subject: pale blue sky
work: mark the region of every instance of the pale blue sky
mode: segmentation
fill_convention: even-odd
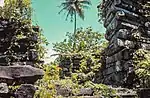
[[[61,4],[59,3],[63,0],[33,0],[32,2],[34,10],[33,20],[36,21],[39,26],[43,29],[45,37],[46,37],[50,44],[48,47],[48,48],[52,48],[52,43],[58,42],[62,41],[65,37],[66,32],[73,32],[73,23],[72,23],[68,20],[67,22],[65,19],[65,15],[64,17],[63,12],[60,16],[58,13],[60,10],[60,8],[58,6]],[[78,16],[77,23],[77,27],[84,27],[82,28],[90,27],[90,26],[96,31],[98,31],[104,33],[105,31],[104,26],[103,28],[102,24],[98,23],[97,8],[97,6],[100,1],[101,0],[91,0],[92,4],[91,8],[86,10],[85,8],[85,19],[83,22]]]

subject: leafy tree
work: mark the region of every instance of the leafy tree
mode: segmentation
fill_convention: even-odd
[[[55,51],[62,54],[64,53],[69,54],[73,53],[86,52],[95,52],[99,50],[100,50],[105,47],[107,42],[106,41],[104,38],[103,34],[102,34],[98,32],[93,31],[91,27],[87,28],[85,30],[82,28],[78,29],[76,33],[74,34],[76,35],[69,33],[66,34],[67,38],[65,39],[63,39],[65,40],[61,42],[57,42],[52,45],[54,45],[53,47],[54,51]],[[74,37],[75,39],[75,45],[73,48],[74,41]],[[73,49],[74,47],[75,49],[75,50]]]
[[[87,28],[84,30],[83,28],[79,28],[75,34],[76,35],[69,33],[68,32],[66,36],[69,38],[64,39],[64,41],[57,43],[54,44],[54,50],[60,54],[59,58],[60,62],[61,67],[66,66],[66,65],[61,64],[61,62],[63,62],[68,59],[69,59],[71,63],[68,65],[67,66],[70,66],[70,72],[72,73],[72,68],[74,65],[74,59],[78,58],[76,59],[78,60],[77,62],[79,65],[77,69],[79,70],[75,70],[75,74],[73,74],[71,75],[75,75],[72,77],[78,77],[77,81],[80,82],[86,82],[87,80],[90,81],[92,80],[101,67],[101,63],[99,62],[101,59],[101,54],[106,46],[107,46],[107,44],[106,40],[104,40],[103,36],[104,35],[98,32],[95,32],[91,29],[93,28]],[[74,42],[73,38],[75,38],[75,47],[73,46]],[[75,48],[75,52],[74,50]]]
[[[8,19],[12,18],[19,19],[23,19],[24,20],[25,19],[30,20],[31,23],[31,13],[32,15],[31,11],[32,13],[31,6],[31,0],[5,0],[4,4],[5,2],[5,5],[4,6],[0,8],[0,13],[1,17],[7,18]]]
[[[94,90],[94,95],[101,95],[106,97],[107,98],[113,93],[112,89],[102,84],[97,84],[93,81],[95,73],[100,70],[101,65],[99,62],[99,61],[101,58],[101,56],[99,56],[107,45],[107,43],[104,39],[102,34],[98,32],[95,32],[91,29],[93,28],[87,28],[84,30],[83,28],[79,28],[75,34],[75,35],[71,33],[67,33],[67,38],[63,40],[65,41],[55,43],[53,49],[58,52],[59,56],[58,59],[58,64],[52,64],[43,66],[44,71],[45,69],[45,74],[43,78],[36,83],[38,90],[36,93],[35,98],[60,98],[58,97],[63,98],[62,96],[58,96],[57,93],[57,91],[58,87],[66,89],[69,89],[70,94],[74,95],[74,96],[78,94],[81,88],[90,88]],[[64,69],[59,66],[59,60],[64,60],[68,58],[71,59],[74,57],[79,57],[77,56],[82,57],[82,60],[80,60],[80,68],[73,73],[72,73],[70,77],[66,77],[65,79],[60,78],[60,74],[63,70]],[[73,49],[73,45],[74,41],[73,38],[76,38],[75,51]]]
[[[142,49],[138,49],[135,53],[133,59],[134,61],[135,71],[138,76],[138,78],[140,81],[140,85],[141,87],[145,87],[149,88],[150,86],[150,51]]]

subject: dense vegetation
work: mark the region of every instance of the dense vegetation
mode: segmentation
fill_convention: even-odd
[[[47,65],[43,67],[45,71],[45,75],[41,81],[40,79],[37,83],[39,87],[39,89],[36,95],[36,98],[40,96],[46,96],[43,98],[52,98],[57,96],[59,98],[56,93],[56,90],[58,85],[62,87],[62,88],[66,88],[71,89],[72,96],[76,96],[74,95],[80,92],[78,91],[82,88],[91,88],[95,90],[94,95],[96,95],[100,94],[108,97],[112,92],[113,91],[106,86],[102,84],[99,84],[95,83],[95,79],[97,75],[101,68],[101,56],[105,47],[107,46],[107,42],[104,39],[102,34],[98,32],[94,32],[91,28],[85,28],[87,29],[79,28],[75,34],[67,33],[67,38],[63,41],[58,43],[54,43],[54,50],[57,51],[57,52],[59,56],[56,60],[55,64]],[[65,66],[69,69],[68,74],[65,73]],[[76,58],[73,57],[79,58],[81,59],[76,62],[72,61]],[[64,64],[68,58],[70,63],[68,65]],[[76,65],[73,63],[78,63],[78,64],[75,69],[72,68]],[[73,38],[75,38],[76,43],[74,48],[74,42]],[[74,50],[75,47],[75,52]]]
[[[112,93],[113,93],[108,87],[102,84],[98,84],[97,82],[101,82],[96,80],[97,78],[101,79],[101,73],[100,71],[102,67],[102,60],[103,52],[107,45],[107,41],[104,38],[103,34],[99,32],[95,32],[91,27],[85,29],[81,28],[80,28],[76,30],[76,25],[75,28],[75,33],[74,34],[70,33],[66,33],[66,37],[68,37],[61,42],[54,43],[54,47],[53,45],[54,50],[58,53],[58,57],[55,62],[45,65],[38,64],[37,68],[38,67],[42,68],[45,72],[43,79],[39,80],[35,85],[38,89],[35,95],[35,98],[53,98],[57,97],[58,98],[63,96],[57,96],[56,90],[59,85],[63,88],[68,88],[72,90],[72,95],[74,95],[79,92],[80,87],[81,88],[91,88],[95,90],[94,95],[96,95],[100,94],[107,97]],[[21,1],[15,0],[5,0],[5,6],[2,8],[0,8],[0,15],[2,18],[15,20],[17,22],[23,24],[15,31],[20,33],[18,34],[16,38],[19,39],[29,36],[31,36],[36,32],[33,32],[33,28],[35,29],[39,29],[39,27],[37,26],[32,26],[31,15],[32,15],[32,11],[31,4],[30,0],[25,0]],[[134,57],[134,61],[136,72],[137,75],[140,80],[140,83],[141,87],[150,87],[150,56],[150,52],[145,50],[139,49],[136,53]],[[35,45],[38,52],[39,57],[38,58],[39,61],[43,58],[45,53],[45,48],[41,45],[45,44],[49,44],[48,43],[41,33],[40,29],[38,33],[37,32],[38,38],[38,43]],[[77,11],[75,12],[70,12],[70,8],[69,13],[67,13],[72,15],[78,13],[82,18],[84,17],[81,9],[77,9]],[[67,66],[69,74],[64,73],[64,71],[66,67],[64,62],[69,62]],[[17,44],[16,40],[14,40],[11,46],[17,45]],[[77,62],[77,66],[75,69],[73,64]],[[19,31],[21,30],[25,30],[27,29],[29,30],[25,33],[24,31]],[[82,7],[86,7],[86,5],[82,5]],[[87,4],[91,4],[88,1],[87,2]],[[76,59],[78,60],[75,62],[73,61]]]
[[[19,47],[20,47],[18,43],[18,40],[26,38],[29,38],[34,36],[34,40],[35,40],[38,42],[36,43],[29,42],[30,46],[34,46],[36,49],[38,57],[37,60],[38,61],[37,63],[41,62],[41,60],[44,56],[44,53],[46,53],[45,49],[43,45],[48,43],[44,36],[43,37],[42,31],[38,25],[34,26],[33,27],[31,18],[32,14],[31,1],[29,0],[17,1],[19,0],[5,0],[5,5],[2,7],[0,7],[0,15],[2,19],[5,19],[16,23],[13,26],[14,30],[15,29],[14,33],[15,32],[13,36],[14,36],[14,37],[11,42],[11,44],[9,48],[8,52],[11,52],[13,56],[13,52],[12,48],[16,46]]]

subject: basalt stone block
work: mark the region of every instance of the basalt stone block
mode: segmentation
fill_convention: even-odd
[[[129,70],[129,66],[133,66],[133,61],[131,60],[126,61],[123,65],[123,67],[124,71],[128,71]]]
[[[123,39],[130,40],[136,40],[134,36],[133,37],[133,33],[131,29],[126,29],[128,28],[124,29],[119,29],[112,31],[109,32],[107,31],[106,30],[105,37],[108,41],[110,41],[115,38]]]
[[[24,62],[20,62],[16,61],[18,62],[11,62],[12,67],[13,66],[20,65],[24,66],[27,65],[34,66],[36,64],[34,62],[28,61]]]
[[[120,98],[137,98],[137,96],[136,91],[130,89],[124,88],[119,88],[121,87],[117,88],[113,88],[116,92],[117,93],[111,96],[114,97],[118,96]]]
[[[105,71],[104,75],[108,75],[116,72],[121,72],[123,68],[121,65],[121,62],[117,61],[114,66],[108,67],[110,68],[105,69]]]
[[[130,40],[135,40],[135,38],[133,36],[131,31],[126,29],[121,29],[116,32],[114,32],[114,33],[110,40],[109,41],[119,38],[119,39]],[[109,36],[109,35],[108,34],[108,36]],[[111,35],[110,34],[110,36],[111,36]]]
[[[138,23],[134,21],[134,22],[130,20],[124,20],[126,21],[119,20],[116,18],[114,18],[106,28],[108,32],[112,32],[116,30],[123,29],[129,29],[130,30],[134,29],[138,29],[138,28],[141,24]]]
[[[15,94],[15,98],[33,98],[34,96],[34,94],[36,90],[34,86],[30,84],[22,84],[19,89],[16,90]]]
[[[31,49],[28,53],[29,60],[32,61],[37,61],[38,59],[38,53],[35,49]]]
[[[112,56],[106,58],[106,64],[109,64],[117,61],[124,60],[128,60],[132,58],[132,50],[124,49],[123,50],[117,53]]]
[[[81,98],[104,98],[104,96],[81,96]],[[76,98],[76,97],[75,96],[75,98]]]
[[[118,20],[125,21],[132,21],[140,24],[144,24],[144,18],[143,18],[139,15],[135,13],[129,11],[118,7],[115,7],[115,9],[111,9],[108,11],[111,11],[107,13],[109,14],[107,15],[105,20],[104,23],[104,27],[107,27],[111,21],[115,18]]]
[[[131,48],[131,49],[135,48],[136,44],[136,42],[128,40],[121,39],[117,38],[115,40],[115,37],[113,41],[112,39],[112,44],[113,42],[116,46],[117,47],[122,47]]]
[[[111,64],[106,64],[106,68],[108,68],[116,65],[114,64],[116,63],[109,63]]]
[[[64,97],[70,97],[68,96],[72,95],[72,90],[69,88],[56,87],[57,96],[58,95],[60,95]]]
[[[140,37],[140,39],[136,40],[143,43],[145,43],[150,44],[150,38],[146,37]]]
[[[0,83],[0,98],[9,98],[10,96],[9,95],[9,91],[8,87],[6,83]]]
[[[111,85],[115,87],[116,87],[123,84],[123,82],[124,76],[122,72],[115,72],[108,75],[105,75],[104,82],[103,80],[104,84]]]
[[[139,98],[150,98],[150,88],[142,88],[138,90],[138,94]]]
[[[102,83],[106,84],[107,85],[111,85],[115,82],[113,81],[112,80],[111,75],[108,75],[104,76]]]
[[[36,68],[35,68],[31,66],[26,65],[24,66],[20,66],[16,65],[18,66],[0,66],[0,82],[5,82],[10,85],[13,83],[18,84],[26,83],[30,83],[33,84],[35,82],[44,75],[44,74],[43,70]]]
[[[79,92],[80,93],[75,96],[92,96],[94,92],[95,91],[91,88],[81,88]]]
[[[127,61],[121,60],[119,61],[117,61],[113,63],[111,63],[107,65],[106,64],[106,68],[112,67],[113,66],[117,66],[115,65],[119,66],[123,66],[121,65],[123,64]]]
[[[141,42],[141,47],[140,48],[148,50],[150,50],[150,44],[142,43]]]
[[[139,14],[142,12],[143,12],[142,7],[141,5],[134,1],[128,0],[115,0],[113,1],[109,0],[111,1],[107,0],[108,1],[104,1],[101,7],[103,15],[105,18],[107,16],[107,12],[108,14],[111,7],[112,10],[116,10],[113,8],[117,6],[130,11],[135,12]],[[99,6],[98,8],[100,8]]]

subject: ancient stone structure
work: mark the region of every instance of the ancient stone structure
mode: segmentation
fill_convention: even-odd
[[[150,2],[147,0],[102,0],[102,2],[98,7],[100,13],[99,14],[100,18],[104,20],[104,26],[106,30],[105,38],[109,41],[109,45],[105,51],[106,55],[106,59],[105,66],[103,73],[103,83],[110,85],[119,86],[129,85],[128,86],[128,87],[132,87],[135,80],[133,80],[135,76],[134,73],[133,68],[134,70],[133,61],[132,62],[134,53],[136,50],[141,48],[149,50],[150,48],[150,18],[148,15],[150,10],[148,6]]]
[[[36,44],[38,41],[38,35],[37,37],[38,28],[31,28],[31,31],[27,24],[25,24],[17,20],[12,19],[8,19],[0,18],[0,84],[0,98],[8,98],[12,96],[15,98],[33,98],[33,97],[35,90],[35,89],[32,84],[37,81],[37,79],[41,78],[43,76],[43,72],[41,69],[35,68],[35,63],[39,62],[38,61],[38,54],[36,50]],[[9,91],[8,86],[19,86],[17,85],[21,85],[21,87],[12,92],[13,91]],[[24,94],[20,94],[23,93],[24,91]]]
[[[71,73],[76,73],[77,70],[79,70],[81,61],[82,60],[82,56],[78,54],[74,54],[72,55],[63,55],[59,65],[62,69],[62,78],[65,76],[71,76]]]

